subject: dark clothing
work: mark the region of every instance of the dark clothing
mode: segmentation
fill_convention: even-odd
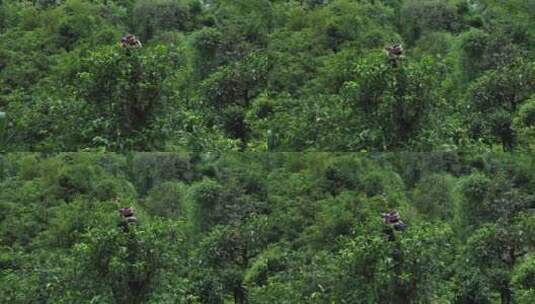
[[[126,207],[128,208],[123,208],[119,209],[120,217],[121,215],[121,220],[118,226],[123,229],[124,232],[128,231],[128,226],[132,224],[134,224],[134,225],[138,223],[138,221],[134,214],[134,211],[132,207]]]
[[[141,43],[134,35],[129,34],[121,38],[121,46],[126,47],[124,46],[136,47],[140,47],[142,46]]]
[[[400,231],[406,229],[407,225],[405,224],[401,221],[399,213],[392,211],[394,212],[384,213],[382,214],[385,224],[387,224],[391,226],[396,230]]]
[[[399,44],[395,44],[395,45],[387,47],[385,49],[388,55],[389,59],[389,61],[393,67],[398,67],[398,66],[400,62],[403,58],[403,49],[401,45]]]
[[[127,217],[134,216],[134,213],[132,208],[130,207],[126,208],[123,208],[119,209],[120,214],[124,217]]]

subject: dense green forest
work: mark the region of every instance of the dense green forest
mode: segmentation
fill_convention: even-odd
[[[129,154],[89,153],[36,154],[30,153],[7,154],[0,157],[0,298],[2,303],[372,303],[532,304],[535,296],[535,156],[496,153],[478,155],[448,152],[438,153],[136,153]],[[397,230],[383,220],[382,213],[397,210],[406,228]],[[137,221],[124,225],[118,212],[119,207],[134,207]]]
[[[0,123],[0,150],[5,151],[240,151],[520,151],[535,151],[535,0],[130,0],[0,0],[0,110],[6,116]],[[402,43],[404,54],[398,65],[389,61],[384,47]],[[142,48],[121,47],[119,40],[128,33],[134,34],[142,43]]]
[[[399,304],[535,304],[535,0],[0,0],[0,303],[41,303],[136,304],[140,303],[243,304],[254,303]]]

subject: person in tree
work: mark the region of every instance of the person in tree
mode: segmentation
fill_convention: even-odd
[[[142,45],[140,41],[133,35],[131,34],[127,34],[121,38],[121,42],[120,42],[122,47],[127,47],[138,48],[142,47]]]
[[[385,224],[389,225],[394,229],[398,231],[401,231],[406,229],[407,225],[401,221],[400,217],[399,212],[395,211],[390,211],[392,212],[384,213],[382,214]]]
[[[124,231],[128,231],[128,227],[132,224],[137,224],[138,222],[137,218],[135,216],[133,207],[123,207],[125,208],[121,208],[118,210],[121,218],[121,220],[119,224],[119,227],[123,228]]]
[[[403,48],[401,44],[393,44],[395,45],[385,47],[385,50],[388,56],[389,60],[393,67],[397,67],[402,59],[403,59]]]
[[[391,211],[386,213],[382,213],[381,215],[386,226],[384,230],[385,234],[388,236],[388,240],[390,241],[394,241],[396,240],[395,231],[402,231],[406,229],[407,225],[402,222],[400,218],[399,212],[395,211]]]

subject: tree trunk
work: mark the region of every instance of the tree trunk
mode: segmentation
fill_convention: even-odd
[[[510,282],[507,278],[501,285],[500,291],[501,303],[504,304],[511,304],[512,302],[512,292],[510,286]],[[512,271],[514,267],[516,262],[516,258],[515,247],[513,246],[507,246],[506,249],[504,262],[508,265],[509,271],[510,272]]]
[[[505,287],[500,290],[501,302],[503,304],[511,304],[512,302],[512,295],[511,291],[509,287]]]
[[[235,304],[246,304],[247,302],[246,290],[245,289],[243,286],[239,286],[234,288],[234,300]]]

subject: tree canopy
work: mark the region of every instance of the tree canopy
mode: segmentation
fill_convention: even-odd
[[[272,0],[107,0],[24,1],[4,0],[0,4],[0,111],[7,113],[2,129],[2,151],[236,151],[512,151],[533,152],[533,97],[535,93],[533,3],[529,0],[494,1],[488,0],[344,0],[322,1]],[[392,44],[402,44],[404,51],[400,64],[392,65],[384,49]],[[143,48],[132,49],[121,47],[119,40],[129,32],[142,41]]]
[[[344,153],[133,153],[124,155],[107,153],[7,154],[0,157],[0,298],[11,303],[287,303],[530,303],[533,298],[534,280],[533,256],[535,247],[535,161],[530,155],[445,153],[380,153],[378,154]],[[406,228],[398,231],[383,220],[383,213],[397,211]],[[133,207],[138,222],[124,226],[117,211],[124,207]]]

